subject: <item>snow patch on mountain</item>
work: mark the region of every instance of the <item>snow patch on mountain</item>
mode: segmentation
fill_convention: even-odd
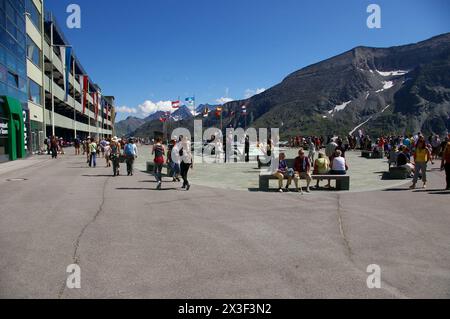
[[[394,86],[394,82],[392,81],[384,81],[382,82],[383,84],[383,89],[376,91],[376,93],[379,93],[389,89],[393,87]]]
[[[405,75],[405,74],[409,73],[409,71],[401,70],[388,71],[384,72],[385,71],[380,71],[376,70],[377,73],[384,77],[397,76]]]
[[[337,105],[331,110],[327,113],[332,114],[336,112],[339,112],[345,109],[352,101],[347,101],[349,102],[344,102],[343,104]]]

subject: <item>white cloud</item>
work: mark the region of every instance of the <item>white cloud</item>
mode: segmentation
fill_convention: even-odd
[[[125,106],[120,106],[122,107],[117,107],[116,106],[115,111],[119,113],[123,113],[136,114],[137,112],[138,111],[134,108],[132,108]]]
[[[163,101],[155,102],[148,100],[146,100],[146,101],[139,105],[138,106],[139,110],[142,115],[147,116],[154,113],[158,111],[172,112],[176,110],[172,108],[172,101]]]
[[[255,95],[262,93],[267,90],[264,88],[258,88],[254,90],[253,89],[249,89],[245,90],[244,96],[246,99],[250,98]]]
[[[219,104],[223,104],[234,101],[234,99],[226,97],[222,97],[218,99],[216,99],[217,104],[218,103]]]

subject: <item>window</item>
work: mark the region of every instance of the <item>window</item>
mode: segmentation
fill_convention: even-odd
[[[41,52],[40,50],[34,42],[28,35],[27,38],[27,58],[33,62],[37,67],[41,69]]]
[[[19,78],[17,74],[13,73],[10,71],[8,71],[7,78],[7,83],[11,86],[15,88],[19,88]]]
[[[39,31],[41,31],[41,15],[35,5],[32,0],[26,0],[26,12],[30,14],[29,17],[32,22]]]
[[[42,104],[41,93],[41,86],[40,86],[36,83],[30,79],[28,79],[28,99],[36,104],[40,105]]]

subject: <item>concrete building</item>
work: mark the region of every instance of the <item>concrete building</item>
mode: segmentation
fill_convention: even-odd
[[[44,140],[53,135],[62,138],[66,141],[73,141],[76,137],[83,138],[90,136],[101,138],[113,136],[114,127],[114,96],[102,96],[101,87],[93,81],[75,54],[75,50],[67,40],[61,28],[51,13],[45,13],[44,0],[0,0],[0,161],[13,160],[21,157],[22,152],[17,151],[11,155],[11,149],[16,149],[18,145],[24,145],[25,155],[40,153],[44,148]],[[17,141],[12,140],[8,129],[13,124],[11,109],[23,114],[23,142],[21,135],[15,134],[15,138],[21,138]],[[85,108],[83,108],[83,97],[82,76],[89,76]],[[66,49],[68,53],[70,48],[71,55],[66,60]],[[69,68],[68,81],[66,81],[66,72]],[[9,107],[8,101],[16,106]],[[66,98],[66,85],[68,94]]]

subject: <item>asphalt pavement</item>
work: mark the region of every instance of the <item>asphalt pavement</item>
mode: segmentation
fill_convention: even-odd
[[[0,298],[450,298],[450,192],[444,192],[444,174],[432,167],[428,190],[408,191],[408,184],[385,190],[350,193],[322,192],[310,195],[270,193],[223,189],[194,185],[189,192],[180,189],[181,184],[165,181],[162,191],[156,191],[155,178],[144,172],[136,171],[134,176],[112,177],[112,170],[104,167],[103,160],[96,169],[86,167],[84,158],[67,155],[57,160],[41,159],[18,162],[0,170]],[[68,289],[66,267],[71,264],[79,264],[81,271],[81,289]],[[374,264],[381,268],[381,288],[369,289],[367,285],[367,267]]]

